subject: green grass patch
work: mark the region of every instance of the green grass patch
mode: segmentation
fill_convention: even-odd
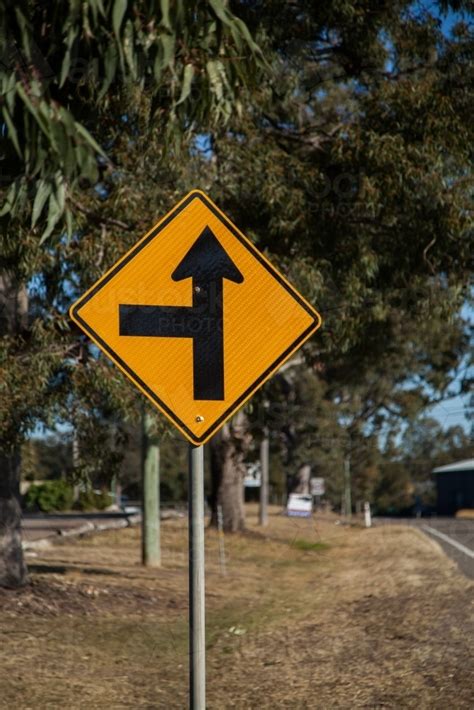
[[[296,549],[303,551],[314,551],[318,552],[327,550],[330,546],[326,543],[322,542],[314,542],[301,538],[291,541],[290,546]]]

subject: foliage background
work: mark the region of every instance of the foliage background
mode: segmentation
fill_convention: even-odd
[[[248,411],[255,456],[264,421],[264,400],[270,401],[273,484],[282,494],[305,461],[327,475],[330,502],[340,504],[342,458],[352,453],[356,498],[372,497],[384,509],[407,506],[432,463],[469,451],[468,439],[460,432],[442,432],[422,415],[430,403],[470,388],[470,334],[460,308],[472,298],[472,216],[470,167],[472,159],[472,19],[466,2],[439,2],[426,9],[420,3],[346,0],[339,2],[178,2],[125,0],[49,3],[5,0],[0,9],[1,173],[1,261],[3,314],[23,298],[27,317],[1,327],[0,443],[3,451],[14,452],[39,425],[74,433],[74,439],[56,449],[50,471],[105,482],[121,470],[124,481],[137,466],[136,427],[143,410],[138,396],[67,319],[68,306],[192,186],[204,189],[322,312],[325,328],[305,349],[304,360],[272,381]],[[181,450],[158,417],[155,430],[163,440],[163,492],[175,501],[185,496]],[[37,477],[43,445],[34,441],[24,459],[23,474]],[[430,457],[421,475],[421,456],[411,432],[418,432]],[[442,28],[446,13],[455,20],[449,33]]]

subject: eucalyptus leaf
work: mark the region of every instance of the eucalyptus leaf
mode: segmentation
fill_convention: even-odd
[[[61,71],[59,83],[60,87],[62,87],[67,79],[70,71],[71,63],[72,50],[77,34],[77,30],[73,26],[69,28],[66,44],[66,51],[61,68]]]
[[[211,60],[206,63],[206,70],[211,84],[211,88],[217,99],[219,102],[223,96],[223,88],[222,83],[221,74],[219,70],[219,62]]]
[[[181,91],[180,97],[176,104],[179,105],[183,103],[188,97],[190,95],[192,83],[194,75],[194,68],[192,64],[187,64],[184,69],[182,86]]]
[[[107,158],[106,154],[89,132],[81,123],[75,121],[75,128],[79,135],[81,135],[86,141],[94,150],[105,158]]]
[[[16,199],[18,190],[18,186],[15,181],[10,187],[7,194],[5,201],[0,211],[0,217],[4,216],[9,213],[13,211],[13,209]]]
[[[60,219],[63,211],[58,201],[54,192],[49,196],[47,223],[46,228],[42,234],[40,240],[40,244],[44,243],[52,233],[56,225]]]
[[[169,0],[160,0],[160,7],[162,15],[161,20],[161,24],[168,29],[171,29],[170,16],[169,17],[170,4]]]
[[[5,106],[2,110],[2,112],[8,131],[8,136],[12,142],[17,153],[20,158],[22,157],[22,151],[19,143],[17,131],[15,127],[9,112]]]
[[[118,52],[114,43],[110,42],[106,50],[104,57],[104,62],[105,76],[99,95],[99,99],[105,95],[112,83],[116,75],[118,63]]]
[[[232,21],[230,15],[229,17],[228,11],[223,0],[209,0],[209,3],[216,15],[225,25],[230,26],[232,25]]]
[[[74,226],[72,213],[70,209],[66,209],[65,214],[66,221],[67,233],[68,238],[71,238],[73,234],[73,226]]]
[[[162,34],[160,38],[163,52],[162,63],[162,71],[169,66],[173,64],[174,55],[175,47],[175,36],[166,34]]]
[[[112,19],[113,31],[118,39],[120,35],[120,30],[125,13],[127,9],[128,0],[115,0],[113,8]]]
[[[31,223],[33,228],[35,226],[43,210],[45,204],[51,193],[51,186],[49,182],[43,179],[38,181],[37,186],[35,197],[33,205],[32,215],[32,219]]]
[[[125,57],[133,79],[137,79],[137,67],[136,56],[134,50],[134,33],[133,24],[131,20],[127,20],[124,30],[124,34],[123,49]]]
[[[14,111],[16,98],[16,74],[12,72],[5,83],[5,88],[2,92],[7,104],[8,109],[12,115]]]

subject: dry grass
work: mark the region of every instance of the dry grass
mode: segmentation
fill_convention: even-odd
[[[335,518],[305,520],[284,518],[275,509],[263,534],[256,525],[256,508],[249,509],[249,533],[226,538],[227,576],[220,573],[217,537],[211,530],[206,533],[207,594],[208,709],[237,708],[472,708],[474,699],[472,675],[473,583],[462,577],[436,544],[414,529],[392,526],[369,530],[335,525]],[[161,570],[145,570],[139,566],[139,530],[118,530],[52,547],[32,560],[32,585],[20,592],[0,592],[0,708],[55,708],[185,708],[187,704],[187,533],[185,521],[169,521],[162,526],[164,562]]]

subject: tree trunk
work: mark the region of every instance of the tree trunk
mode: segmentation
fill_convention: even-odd
[[[21,534],[20,479],[20,442],[17,438],[16,427],[12,424],[9,432],[3,432],[4,439],[0,442],[0,587],[18,587],[26,582],[27,574],[23,556]],[[7,272],[3,271],[0,275],[0,337],[8,335],[20,335],[27,326],[28,310],[28,298],[26,288]]]
[[[156,437],[153,433],[153,416],[144,410],[142,417],[142,545],[142,565],[149,567],[161,567],[160,517],[160,482],[159,478],[160,452]]]
[[[290,486],[290,493],[294,493],[306,495],[310,494],[310,488],[311,466],[307,464],[302,464],[299,468],[297,473],[292,479]]]
[[[23,585],[28,578],[23,556],[21,534],[21,509],[19,500],[20,458],[15,452],[10,455],[6,453],[0,453],[0,587],[17,587]]]
[[[223,527],[225,532],[236,532],[244,529],[245,523],[243,488],[243,480],[245,473],[244,459],[250,445],[251,437],[247,429],[247,421],[244,412],[238,412],[229,423],[225,424],[221,430],[214,436],[210,443],[211,459],[211,483],[212,487],[211,500],[211,525],[217,527],[217,514],[218,506],[222,507]]]

